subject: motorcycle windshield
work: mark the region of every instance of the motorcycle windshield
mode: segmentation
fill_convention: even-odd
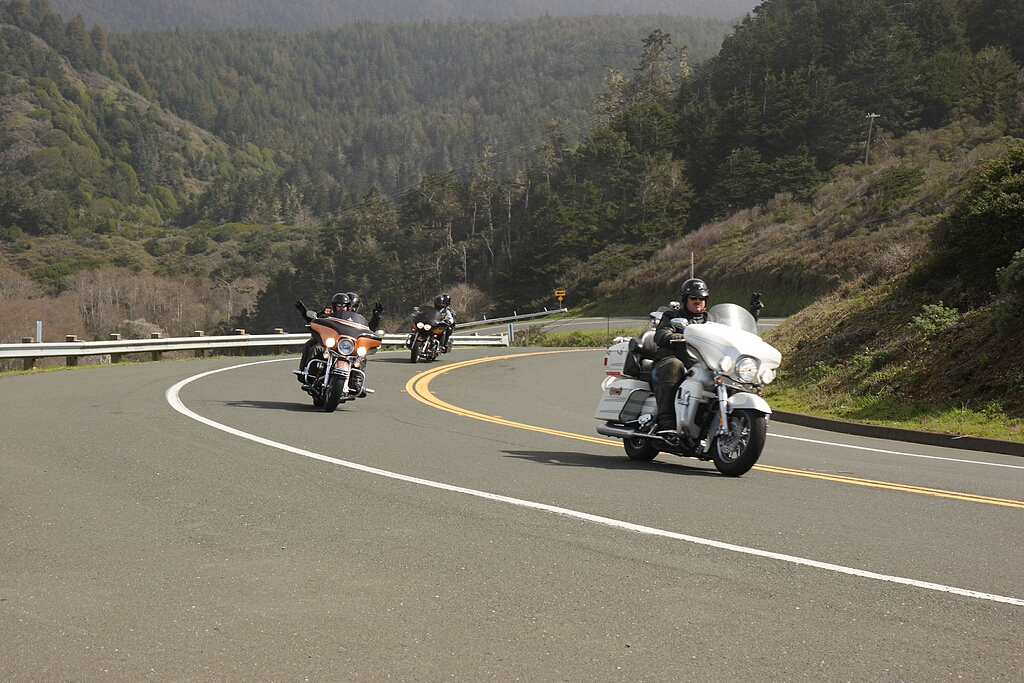
[[[414,310],[410,317],[414,323],[421,322],[429,325],[433,327],[439,326],[443,324],[443,320],[441,312],[437,309],[431,306],[422,306]]]
[[[707,321],[734,327],[753,334],[758,335],[757,322],[747,309],[736,304],[728,303],[723,303],[711,307],[707,312]]]
[[[377,336],[365,325],[356,320],[347,319],[332,317],[318,318],[315,323],[326,326],[332,329],[340,335],[356,338],[363,336],[377,338]]]

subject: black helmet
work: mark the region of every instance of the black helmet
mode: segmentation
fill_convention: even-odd
[[[349,294],[344,292],[338,292],[331,297],[331,307],[333,312],[337,312],[340,310],[347,310],[351,304],[351,299]]]
[[[692,296],[707,299],[709,296],[709,290],[706,284],[703,280],[696,278],[690,278],[683,282],[680,289],[681,295],[685,298]]]
[[[361,301],[360,297],[356,293],[352,292],[347,292],[350,300],[350,306],[349,310],[354,312],[358,311]]]
[[[442,293],[435,297],[434,304],[436,308],[440,308],[445,307],[449,305],[451,301],[450,295],[446,293]]]

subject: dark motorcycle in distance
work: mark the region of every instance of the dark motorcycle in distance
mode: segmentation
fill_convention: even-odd
[[[410,351],[411,362],[416,363],[420,360],[428,362],[436,359],[440,353],[448,351],[442,347],[440,339],[449,331],[449,326],[444,320],[442,313],[436,308],[432,306],[420,306],[414,308],[410,317],[413,323],[412,332],[407,336],[406,346]]]
[[[304,369],[292,371],[302,380],[302,388],[312,397],[313,405],[327,412],[334,412],[340,403],[364,397],[374,391],[365,385],[365,368],[368,357],[376,353],[382,342],[381,337],[357,319],[336,316],[318,317],[317,311],[303,310],[303,316],[307,321],[318,353],[311,356]]]

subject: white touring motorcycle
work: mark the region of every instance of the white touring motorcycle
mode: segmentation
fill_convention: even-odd
[[[746,309],[735,304],[719,304],[707,310],[707,323],[687,325],[686,318],[673,318],[672,325],[683,334],[688,352],[695,361],[676,393],[674,435],[655,425],[657,412],[652,373],[656,348],[653,330],[608,348],[605,357],[606,377],[602,384],[602,396],[594,418],[603,421],[597,428],[598,433],[623,439],[626,453],[633,460],[650,461],[660,452],[713,461],[718,471],[727,476],[741,476],[754,466],[764,446],[771,409],[763,397],[763,387],[772,381],[781,362],[781,353],[757,335],[757,322]]]

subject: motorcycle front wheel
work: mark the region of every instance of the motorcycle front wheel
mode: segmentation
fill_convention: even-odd
[[[722,475],[737,477],[749,471],[757,461],[763,449],[766,439],[766,423],[764,415],[757,411],[745,409],[737,409],[730,414],[728,420],[728,433],[716,436],[712,449],[715,466]]]
[[[324,399],[323,410],[328,413],[334,412],[339,404],[344,385],[344,378],[337,377],[330,380]]]
[[[417,336],[412,342],[410,358],[412,363],[417,363],[423,348],[424,341],[421,337]]]

